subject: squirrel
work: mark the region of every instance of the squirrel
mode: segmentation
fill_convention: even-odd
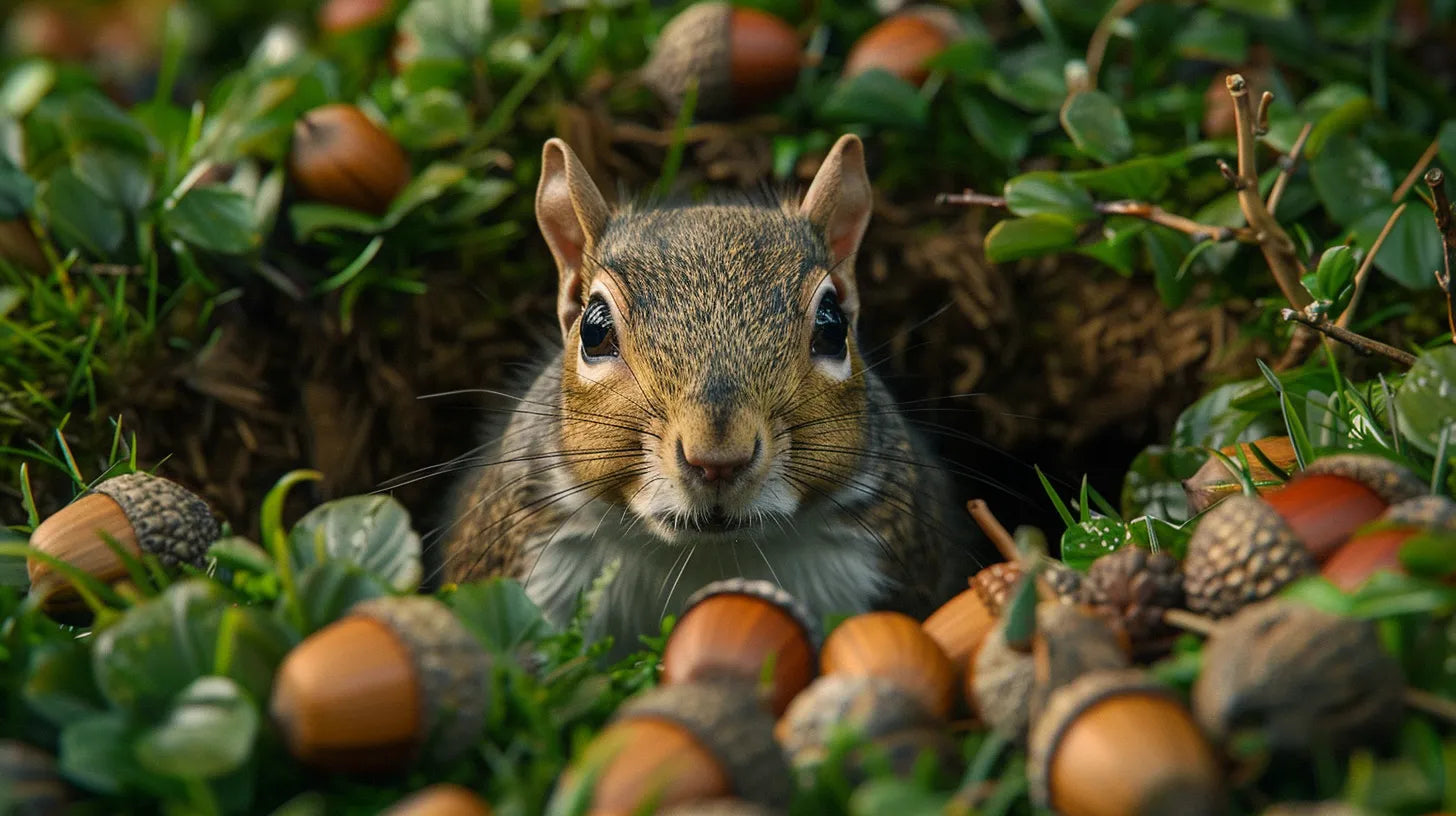
[[[855,337],[862,306],[853,265],[872,212],[872,193],[858,136],[839,137],[801,201],[738,201],[610,208],[577,156],[559,137],[545,142],[535,204],[538,223],[559,272],[557,310],[563,348],[544,361],[481,460],[459,483],[443,541],[444,579],[455,584],[498,575],[518,579],[549,621],[562,626],[576,611],[582,596],[607,572],[588,627],[589,637],[611,636],[619,654],[661,631],[661,618],[703,585],[727,577],[768,579],[796,597],[818,618],[887,608],[922,618],[964,585],[969,547],[946,469],[935,464],[878,376],[866,364]]]

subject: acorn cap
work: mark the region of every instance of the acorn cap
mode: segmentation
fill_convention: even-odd
[[[1032,649],[1035,681],[1029,705],[1029,716],[1032,721],[1036,720],[1051,694],[1058,688],[1091,671],[1126,668],[1130,664],[1127,642],[1099,615],[1083,607],[1055,602],[1042,602],[1037,605],[1037,629]]]
[[[1012,591],[1020,581],[1022,570],[1020,564],[1015,562],[996,562],[978,571],[970,580],[970,584],[994,616],[999,617]],[[1059,560],[1042,556],[1040,575],[1063,603],[1079,603],[1085,575]]]
[[[1388,504],[1396,504],[1426,494],[1428,487],[1408,469],[1384,457],[1375,454],[1343,453],[1320,458],[1309,464],[1304,470],[1302,475],[1314,475],[1321,474],[1341,476],[1360,482],[1380,496]]]
[[[1317,746],[1338,748],[1365,745],[1391,735],[1402,721],[1404,681],[1398,663],[1384,649],[1372,622],[1335,615],[1280,598],[1254,604],[1218,625],[1202,650],[1202,670],[1192,689],[1193,709],[1202,728],[1222,742],[1243,728],[1257,728],[1270,748],[1302,754]]]
[[[663,649],[660,674],[663,685],[727,677],[759,682],[767,665],[772,664],[773,674],[763,691],[775,716],[781,714],[791,699],[811,681],[816,674],[821,637],[809,611],[782,588],[768,581],[735,578],[708,584],[688,598],[685,611],[672,630]]]
[[[1141,547],[1129,545],[1097,558],[1090,567],[1082,591],[1082,600],[1110,623],[1124,632],[1136,653],[1144,654],[1161,650],[1176,634],[1174,629],[1163,621],[1163,614],[1169,609],[1182,607],[1184,600],[1183,576],[1178,560],[1165,551],[1153,552]]]
[[[1225,499],[1207,512],[1193,533],[1183,565],[1185,590],[1188,606],[1192,611],[1218,618],[1229,615],[1246,605],[1270,596],[1291,582],[1315,570],[1314,560],[1277,512],[1257,497],[1238,495]]]
[[[1222,787],[1216,759],[1188,713],[1171,691],[1140,669],[1090,671],[1054,692],[1031,731],[1026,772],[1033,803],[1069,816],[1105,813],[1130,813],[1142,816],[1208,816],[1222,812]],[[1092,791],[1060,791],[1060,785],[1094,786],[1106,793],[1108,801],[1092,802]],[[1079,753],[1059,767],[1056,756],[1065,749]],[[1119,710],[1109,705],[1120,700],[1140,706]],[[1091,727],[1097,729],[1082,741],[1077,741],[1078,731]]]
[[[642,719],[666,720],[682,728],[718,760],[724,771],[733,796],[768,807],[786,807],[794,788],[787,761],[773,735],[774,721],[755,696],[747,691],[745,684],[730,682],[710,682],[655,687],[630,698],[618,710],[611,720],[612,724]]]
[[[0,739],[0,795],[0,803],[9,806],[4,812],[34,816],[57,816],[66,812],[69,796],[65,785],[58,775],[54,759],[49,753],[23,742],[11,739]]]
[[[663,27],[641,72],[642,81],[665,102],[676,107],[684,97],[690,80],[696,77],[698,84],[696,110],[706,116],[720,115],[731,109],[732,87],[731,29],[733,8],[730,3],[711,0],[693,4],[674,17]]]
[[[889,679],[875,676],[824,675],[818,678],[793,700],[776,727],[776,733],[794,767],[804,770],[815,768],[827,755],[830,742],[836,730],[845,728],[868,740],[908,729],[935,727],[939,721],[921,702]]]
[[[1002,737],[1018,743],[1025,738],[1030,718],[1030,704],[1035,683],[1035,666],[1032,652],[1012,649],[1006,640],[1004,627],[997,626],[989,633],[972,659],[972,667],[968,672],[973,699],[968,701],[973,709]]]
[[[207,550],[220,534],[220,526],[205,502],[190,491],[172,481],[145,473],[138,472],[110,478],[94,487],[92,492],[110,497],[118,504],[131,524],[141,551],[152,554],[168,566],[184,563],[200,567],[204,562]]]
[[[1456,532],[1456,501],[1441,495],[1423,495],[1391,505],[1381,518],[1382,522],[1410,526],[1425,530]]]
[[[380,816],[491,816],[492,810],[489,804],[472,790],[453,783],[437,783],[414,793],[393,805]]]

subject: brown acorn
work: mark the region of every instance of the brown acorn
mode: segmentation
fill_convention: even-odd
[[[402,770],[422,758],[440,762],[455,757],[479,739],[489,701],[491,659],[445,604],[428,596],[381,597],[356,604],[345,616],[308,637],[283,659],[273,689],[269,711],[292,755],[305,764],[332,771],[359,772]]]
[[[938,727],[940,720],[917,698],[908,694],[891,679],[879,676],[828,674],[819,677],[794,699],[776,725],[775,733],[794,767],[802,772],[812,772],[828,755],[832,738],[837,730],[845,728],[863,739],[873,741],[899,732]]]
[[[1443,496],[1429,495],[1415,498],[1392,506],[1382,515],[1373,529],[1355,535],[1340,546],[1321,568],[1321,575],[1347,592],[1357,588],[1376,571],[1384,569],[1403,574],[1404,569],[1399,559],[1399,553],[1406,542],[1426,531],[1456,532],[1456,503]]]
[[[437,783],[421,790],[396,803],[384,812],[381,816],[491,816],[492,810],[488,803],[472,790],[452,783]]]
[[[70,798],[65,784],[59,776],[53,757],[45,751],[17,740],[0,739],[0,802],[7,806],[4,813],[28,816],[59,816],[67,811]]]
[[[387,21],[394,5],[393,0],[327,0],[318,11],[318,23],[321,30],[334,35],[342,34],[367,27]]]
[[[1251,448],[1255,447],[1286,473],[1294,472],[1298,467],[1293,444],[1288,436],[1263,438],[1251,443],[1226,446],[1220,450],[1237,464],[1241,464],[1240,449],[1249,466],[1249,475],[1261,495],[1284,484],[1265,466]],[[1241,489],[1240,482],[1221,459],[1211,456],[1194,475],[1182,483],[1191,514],[1199,513],[1225,497],[1239,493]],[[1221,75],[1217,83],[1227,108],[1228,94]]]
[[[1247,607],[1218,625],[1202,648],[1202,670],[1192,690],[1193,709],[1204,730],[1222,742],[1230,739],[1243,729],[1255,729],[1272,750],[1302,754],[1318,747],[1347,748],[1374,744],[1392,735],[1400,725],[1403,709],[1404,680],[1396,660],[1385,651],[1373,623],[1329,613],[1286,600],[1270,599]]]
[[[772,675],[767,680],[765,692],[770,709],[776,717],[782,714],[791,699],[810,683],[817,673],[819,634],[811,613],[780,587],[766,581],[731,579],[708,584],[688,599],[685,611],[674,627],[664,647],[659,682],[670,684],[729,677],[756,683],[763,679],[766,664],[772,663]]]
[[[1405,468],[1380,456],[1368,454],[1337,454],[1316,460],[1283,487],[1269,492],[1263,497],[1285,521],[1293,533],[1319,562],[1324,561],[1356,529],[1379,516],[1388,506],[1426,493],[1425,485]]]
[[[737,798],[769,808],[786,808],[794,787],[785,754],[773,738],[774,723],[750,684],[735,680],[660,686],[640,693],[622,705],[610,721],[560,779],[552,801],[575,801],[584,796],[590,801],[589,813],[599,816],[636,813],[649,800],[659,809],[699,800]],[[587,783],[593,786],[590,792],[580,790]]]
[[[934,639],[948,657],[956,674],[956,685],[964,683],[962,675],[971,657],[995,625],[996,619],[974,589],[967,589],[956,595],[928,617],[922,624],[923,630]]]
[[[295,123],[288,163],[290,177],[303,197],[378,215],[383,214],[411,178],[409,160],[396,140],[355,106],[346,104],[330,104],[309,111]]]
[[[1189,610],[1216,618],[1224,617],[1251,603],[1271,596],[1291,582],[1315,571],[1315,561],[1281,516],[1269,504],[1257,497],[1237,495],[1222,500],[1202,517],[1190,540],[1183,564],[1184,588]]]
[[[880,611],[858,615],[841,622],[825,641],[820,655],[821,671],[825,674],[869,675],[886,677],[917,697],[937,717],[948,717],[954,703],[954,671],[946,654],[932,637],[926,633],[915,619],[898,612]]]
[[[1226,796],[1217,758],[1188,711],[1169,690],[1138,669],[1100,670],[1085,674],[1054,692],[1032,730],[1028,754],[1028,779],[1034,804],[1066,816],[1212,816],[1223,812]]]
[[[141,472],[109,478],[40,523],[30,535],[30,546],[111,584],[127,578],[126,565],[112,548],[108,538],[131,556],[154,555],[165,565],[187,564],[204,567],[207,550],[220,534],[219,523],[203,500],[173,481]],[[42,560],[30,558],[27,566],[33,594],[40,598],[42,610],[59,619],[78,622],[88,619],[90,614],[66,576]]]
[[[707,117],[721,117],[775,99],[793,86],[802,64],[802,51],[798,34],[783,20],[762,10],[709,0],[689,6],[664,26],[641,73],[642,82],[674,109],[682,104],[689,82],[695,78],[698,84],[695,112]]]
[[[914,85],[921,85],[930,74],[926,62],[937,55],[960,36],[960,25],[948,9],[930,6],[918,6],[906,9],[880,22],[859,38],[850,50],[843,71],[843,77],[848,79],[873,69],[882,69]]]

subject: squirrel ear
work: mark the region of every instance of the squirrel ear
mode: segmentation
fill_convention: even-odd
[[[581,268],[587,249],[599,239],[609,217],[609,210],[599,190],[575,154],[563,140],[552,137],[543,146],[542,169],[536,197],[536,212],[538,223],[559,269],[558,314],[565,332],[580,310]]]
[[[865,168],[863,144],[855,134],[845,134],[839,138],[819,169],[800,207],[800,212],[823,230],[831,253],[831,261],[837,265],[857,252],[871,216],[873,193]]]

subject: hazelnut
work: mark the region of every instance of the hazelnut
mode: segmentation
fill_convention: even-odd
[[[1282,518],[1270,505],[1256,497],[1235,495],[1218,503],[1201,519],[1189,542],[1183,566],[1187,605],[1192,611],[1218,618],[1229,615],[1246,605],[1271,596],[1293,581],[1315,570],[1313,559]]]
[[[1067,816],[1211,816],[1223,812],[1225,793],[1217,759],[1186,708],[1166,689],[1141,670],[1124,669],[1089,672],[1054,692],[1032,730],[1028,754],[1028,779],[1034,804]]]
[[[780,18],[757,9],[710,1],[693,4],[665,24],[641,73],[642,81],[673,109],[681,106],[690,80],[695,78],[698,84],[695,112],[707,117],[719,117],[772,100],[792,88],[803,61],[798,34]]]
[[[108,478],[37,526],[29,538],[31,547],[111,584],[128,578],[126,566],[112,546],[112,542],[130,556],[154,555],[165,565],[188,564],[203,567],[207,550],[220,534],[220,526],[204,500],[174,482],[142,472]],[[33,593],[41,600],[41,608],[54,617],[69,621],[85,621],[90,614],[66,576],[42,560],[31,558],[27,566]]]
[[[1239,464],[1241,451],[1249,466],[1249,476],[1261,494],[1283,484],[1273,472],[1268,469],[1254,452],[1253,447],[1288,474],[1297,468],[1297,460],[1292,442],[1288,436],[1262,438],[1254,442],[1223,447],[1220,451]],[[1196,515],[1227,496],[1239,493],[1241,489],[1240,481],[1221,459],[1211,456],[1194,475],[1182,482],[1190,511]],[[1226,105],[1228,98],[1226,86],[1220,77],[1218,86]]]
[[[345,104],[329,104],[310,111],[295,122],[292,147],[288,159],[290,177],[305,198],[379,215],[384,213],[411,178],[410,164],[402,148],[390,134],[371,120],[357,107]]]
[[[773,720],[750,684],[730,680],[654,687],[627,701],[560,779],[552,803],[589,799],[591,814],[635,814],[649,801],[661,809],[695,801],[734,797],[768,808],[786,808],[794,787],[783,751],[773,739]],[[588,793],[580,789],[589,783],[593,789]]]
[[[1201,672],[1192,691],[1193,708],[1199,723],[1213,737],[1225,742],[1243,728],[1256,729],[1273,750],[1302,754],[1317,746],[1340,748],[1366,745],[1392,735],[1399,727],[1403,710],[1404,681],[1396,661],[1383,648],[1371,622],[1338,616],[1286,600],[1272,599],[1249,606],[1218,625],[1203,647]]]
[[[478,794],[462,786],[450,783],[437,783],[421,790],[399,801],[384,812],[381,816],[491,816],[493,810]]]
[[[844,621],[830,633],[821,650],[821,671],[825,674],[837,674],[881,676],[891,680],[916,697],[937,717],[948,717],[954,703],[954,671],[948,657],[935,640],[923,630],[915,619],[899,612],[881,611],[857,615]]]
[[[960,25],[948,9],[930,6],[919,6],[906,9],[884,20],[862,35],[849,52],[843,71],[844,78],[848,79],[870,70],[880,69],[917,86],[923,83],[930,74],[926,62],[937,55],[960,36]]]
[[[785,591],[768,581],[733,579],[711,583],[689,598],[686,610],[671,631],[663,651],[660,680],[665,685],[727,676],[758,683],[769,663],[773,668],[765,690],[771,712],[776,716],[781,715],[791,699],[812,681],[817,671],[819,634],[810,612]]]
[[[428,595],[376,598],[356,604],[347,615],[308,637],[284,658],[273,688],[270,712],[293,756],[308,765],[343,772],[391,771],[404,768],[422,758],[444,761],[460,754],[480,737],[490,696],[490,658],[447,606]]]

